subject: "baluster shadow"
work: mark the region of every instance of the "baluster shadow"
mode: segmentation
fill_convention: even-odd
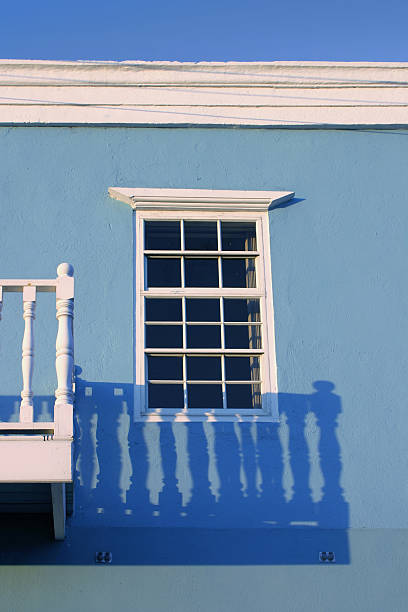
[[[47,558],[47,563],[92,563],[95,550],[113,550],[117,561],[124,564],[317,564],[319,550],[335,550],[337,562],[348,563],[348,508],[341,486],[341,450],[337,430],[341,407],[341,397],[334,393],[334,384],[328,381],[316,381],[311,394],[279,393],[280,423],[254,422],[198,422],[170,423],[133,422],[134,386],[128,383],[89,382],[77,369],[75,413],[75,513],[68,521],[68,537],[65,543],[44,545],[41,555],[28,554],[35,564]],[[37,410],[39,421],[49,414],[50,398],[38,398]],[[10,413],[16,398],[1,398]],[[24,550],[27,558],[27,546],[22,544],[13,551],[14,559]],[[58,551],[64,551],[65,558],[60,557]]]

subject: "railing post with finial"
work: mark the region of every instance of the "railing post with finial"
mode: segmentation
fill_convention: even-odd
[[[23,287],[23,315],[25,322],[24,333],[22,345],[22,366],[23,388],[21,392],[20,417],[20,422],[33,423],[33,401],[32,380],[34,364],[34,345],[33,322],[35,318],[35,313],[36,287],[28,285]]]
[[[74,290],[73,266],[67,263],[61,263],[57,269],[56,304],[56,317],[58,321],[58,329],[56,343],[56,359],[57,389],[55,393],[56,399],[54,410],[55,432],[55,437],[65,438],[73,436],[73,379],[74,357],[73,328]]]

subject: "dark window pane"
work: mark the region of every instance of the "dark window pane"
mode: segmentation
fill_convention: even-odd
[[[260,307],[259,300],[255,299],[232,299],[226,298],[224,301],[224,320],[234,322],[234,321],[243,322],[255,322],[260,321]]]
[[[187,348],[220,348],[221,344],[220,333],[220,326],[213,326],[187,325]]]
[[[225,357],[226,380],[260,380],[260,365],[258,357],[245,357],[239,356],[237,357]]]
[[[181,299],[149,299],[151,298],[145,300],[145,304],[146,308],[145,313],[145,321],[182,321],[182,303]]]
[[[145,325],[146,333],[146,348],[182,348],[183,344],[182,329],[182,325]]]
[[[210,409],[221,408],[223,407],[222,396],[222,385],[217,385],[207,384],[203,385],[199,384],[187,384],[188,402],[188,408],[194,409]]]
[[[182,384],[155,384],[149,383],[148,388],[148,407],[151,409],[183,409],[184,405],[184,393]]]
[[[262,347],[261,338],[261,330],[260,326],[252,325],[254,326],[234,325],[225,325],[225,347],[228,348],[257,349]]]
[[[251,258],[249,259],[233,258],[235,259],[222,258],[223,287],[239,287],[256,288],[255,259]]]
[[[187,250],[218,250],[217,227],[217,222],[185,221],[184,224],[185,248]]]
[[[183,374],[182,357],[164,356],[148,355],[148,380],[183,380]]]
[[[251,251],[256,250],[256,222],[221,222],[222,250],[245,251]]]
[[[180,250],[181,244],[180,221],[145,221],[145,250]]]
[[[217,357],[187,356],[187,378],[190,380],[221,380],[222,377],[221,372],[221,358]]]
[[[185,258],[185,283],[186,287],[218,287],[218,260],[215,258],[209,259],[189,258]]]
[[[181,287],[181,275],[180,258],[157,258],[147,257],[147,287]]]
[[[228,409],[261,409],[261,393],[259,384],[226,384],[227,406]]]
[[[219,299],[186,299],[186,313],[187,321],[198,321],[202,322],[215,321],[220,321],[220,306]]]

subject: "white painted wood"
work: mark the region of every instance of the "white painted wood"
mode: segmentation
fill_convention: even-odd
[[[54,536],[56,540],[64,540],[65,536],[66,501],[66,492],[65,483],[52,483],[51,488],[52,502],[53,516]]]
[[[136,110],[140,107],[169,109],[173,107],[207,107],[207,114],[213,109],[225,107],[254,107],[261,108],[294,106],[334,107],[343,106],[357,107],[376,106],[408,106],[407,89],[402,83],[397,87],[381,85],[356,86],[356,84],[339,84],[332,86],[315,84],[312,88],[303,85],[274,83],[273,86],[254,83],[240,86],[229,86],[225,85],[213,86],[198,85],[190,86],[106,86],[47,86],[46,90],[41,86],[3,86],[0,107],[16,104],[27,106],[61,106],[65,107],[77,105],[90,109],[96,106],[102,107],[107,111]]]
[[[289,200],[294,196],[294,192],[283,191],[206,190],[184,189],[160,189],[109,187],[108,192],[111,197],[128,204],[134,209],[141,210],[169,210],[173,209],[182,210],[204,210],[225,211],[248,210],[261,211]]]
[[[186,354],[188,353],[201,355],[228,354],[259,355],[263,354],[265,351],[265,349],[225,349],[219,348],[215,349],[211,348],[195,349],[185,349],[181,348],[177,349],[162,348],[158,349],[154,348],[150,348],[146,351],[150,354],[161,354],[165,355],[177,353],[178,354]],[[212,297],[212,294],[208,293],[207,292],[206,297]],[[243,293],[241,290],[240,297],[247,297],[242,295]]]
[[[225,255],[225,251],[218,250],[216,251],[212,251],[208,250],[204,251],[196,250],[186,250],[182,249],[182,250],[177,251],[177,255],[183,255],[201,257],[208,257],[213,256],[218,257],[222,255],[226,256]],[[144,250],[145,255],[154,255],[162,257],[174,256],[174,250]],[[242,257],[244,252],[240,251],[234,251],[228,250],[228,257]],[[245,257],[248,258],[259,256],[260,252],[258,251],[245,251]]]
[[[19,436],[0,436],[0,483],[27,482],[50,482],[72,482],[71,445],[71,440],[44,440],[43,435],[31,436],[23,434]]]
[[[226,107],[214,108],[206,106],[180,106],[168,107],[152,106],[130,107],[122,106],[118,108],[100,105],[91,107],[84,107],[80,105],[22,105],[2,105],[0,112],[0,125],[24,125],[28,124],[65,126],[88,125],[114,126],[119,125],[141,127],[149,126],[166,127],[192,127],[196,126],[221,127],[236,126],[266,128],[277,127],[292,127],[301,126],[311,128],[349,127],[361,128],[368,126],[391,128],[408,126],[408,107],[397,106],[345,107],[328,106],[324,107],[313,106],[281,107]]]
[[[193,421],[213,421],[228,422],[254,421],[279,422],[276,397],[277,391],[277,382],[273,322],[273,301],[269,278],[266,274],[270,271],[270,261],[269,267],[265,265],[265,260],[270,260],[268,205],[276,192],[240,192],[203,190],[153,190],[142,190],[141,196],[144,200],[149,194],[152,201],[148,210],[140,210],[137,203],[136,207],[135,224],[136,265],[135,274],[136,285],[135,330],[135,420],[151,422],[170,421],[184,422]],[[143,280],[145,275],[143,221],[155,219],[177,219],[251,221],[257,222],[257,270],[258,286],[254,288],[159,288],[146,289]],[[210,355],[241,354],[268,356],[262,367],[262,394],[266,401],[262,403],[262,410],[252,409],[226,412],[226,408],[209,411],[203,410],[163,410],[147,411],[146,402],[145,367],[144,353],[154,354],[206,354]],[[261,302],[262,322],[264,330],[263,337],[263,348],[256,349],[144,349],[144,300],[146,296],[164,297],[175,296],[230,297],[258,297]],[[216,199],[226,202],[222,211],[209,210],[204,203]],[[245,205],[251,198],[263,202],[261,211],[246,210]],[[200,206],[198,210],[185,209],[184,198],[187,202],[198,200]],[[167,211],[166,198],[178,208]],[[280,197],[290,198],[294,192],[278,192]],[[234,206],[234,194],[240,202]],[[130,196],[139,190],[131,190]],[[271,329],[266,335],[265,328]],[[180,254],[173,250],[172,255]]]
[[[0,432],[13,431],[21,430],[22,432],[26,431],[47,430],[53,433],[54,427],[54,422],[46,422],[43,421],[39,422],[0,422]]]
[[[2,60],[0,64],[0,123],[7,124],[37,123],[41,124],[162,125],[193,125],[298,126],[316,127],[327,126],[403,126],[408,124],[408,63],[350,62],[131,62],[64,62],[29,60]]]
[[[346,84],[352,86],[387,85],[391,87],[397,84],[404,85],[408,81],[408,62],[358,62],[314,61],[224,62],[130,61],[78,61],[24,60],[2,59],[0,63],[0,85],[5,86],[19,85],[23,87],[38,86],[79,87],[169,85],[212,85],[273,84],[280,83],[294,85]]]
[[[56,424],[56,438],[72,437],[73,431],[73,379],[74,357],[73,323],[74,297],[74,287],[73,268],[70,264],[64,263],[59,265],[57,271],[58,275],[56,291],[56,303],[58,326],[58,330],[56,342],[56,368],[58,385],[55,394],[56,400],[54,410],[54,417]]]
[[[0,287],[0,321],[2,316],[3,296],[3,288],[1,284]]]
[[[25,430],[43,429],[52,427],[55,438],[66,439],[72,439],[73,433],[73,387],[72,383],[73,365],[73,329],[72,324],[74,288],[73,268],[68,264],[61,264],[58,268],[58,277],[54,279],[0,279],[0,298],[3,292],[23,292],[25,327],[23,342],[22,368],[23,372],[23,383],[22,400],[20,410],[20,422]],[[58,386],[56,393],[57,399],[54,411],[55,423],[49,424],[33,423],[32,406],[32,390],[31,386],[34,360],[33,321],[35,313],[35,301],[36,291],[56,292],[57,317],[59,321],[59,329],[57,337],[56,355],[56,363]],[[9,424],[0,424],[0,430],[10,429]],[[12,431],[19,428],[13,424]]]
[[[74,299],[74,285],[73,268],[71,264],[63,263],[58,266],[57,271],[58,275],[56,281],[56,299]]]
[[[54,408],[54,439],[66,439],[73,440],[73,403],[64,403],[56,401]]]
[[[52,434],[45,433],[37,429],[33,430],[29,425],[31,424],[25,424],[28,425],[23,431],[9,428],[1,428],[3,432],[7,434],[7,438],[3,437],[3,433],[0,437],[0,441],[3,441],[3,438],[6,442],[13,441],[23,442],[32,441],[42,441],[54,439],[53,438]]]
[[[56,292],[57,279],[1,279],[1,283],[3,287],[4,293],[9,292],[21,292],[24,287],[29,286],[35,286],[38,293],[39,292]]]
[[[23,388],[21,392],[21,396],[22,400],[20,406],[20,422],[26,423],[33,421],[33,401],[32,380],[34,365],[34,337],[33,322],[35,318],[36,290],[35,286],[25,286],[23,289],[23,305],[25,325],[22,346],[22,368]]]
[[[276,355],[274,317],[273,296],[273,280],[272,267],[270,253],[270,246],[271,242],[269,218],[266,217],[260,228],[259,234],[262,241],[263,249],[265,254],[262,260],[263,270],[262,278],[269,280],[264,285],[265,298],[263,306],[265,311],[261,315],[261,319],[265,318],[269,322],[264,327],[264,338],[269,350],[264,352],[264,369],[269,377],[268,385],[269,389],[268,393],[264,398],[266,405],[266,409],[271,416],[272,420],[279,420],[278,399],[277,364]]]
[[[183,288],[170,288],[167,290],[164,288],[158,288],[154,287],[146,291],[142,291],[142,295],[149,296],[147,295],[158,297],[180,296],[184,294]],[[218,297],[222,296],[227,297],[240,296],[243,292],[238,288],[225,288],[221,289],[217,288],[212,288],[211,293],[210,291],[211,296]],[[189,288],[190,295],[197,297],[201,296],[206,297],[210,293],[203,288],[193,288]],[[259,289],[253,288],[248,288],[246,291],[246,297],[261,297],[262,293]]]
[[[225,411],[223,414],[219,413],[211,413],[195,414],[184,412],[169,414],[157,413],[147,414],[143,414],[134,419],[140,422],[197,422],[242,422],[249,423],[274,422],[279,423],[281,418],[270,415],[265,416],[262,414],[258,414],[252,411],[251,414],[239,413],[228,414],[228,416],[225,416]]]
[[[16,423],[0,423],[0,483],[51,483],[54,530],[56,539],[64,539],[65,531],[65,482],[72,482],[71,450],[73,434],[73,339],[72,322],[74,289],[73,268],[68,264],[61,264],[58,268],[58,279],[0,279],[0,316],[1,312],[3,288],[5,292],[23,292],[23,313],[25,324],[22,348],[22,361],[23,389],[21,393],[20,421]],[[56,364],[58,383],[54,413],[54,422],[33,422],[32,382],[34,355],[33,321],[35,317],[36,290],[56,292],[57,317],[59,324],[56,346]]]

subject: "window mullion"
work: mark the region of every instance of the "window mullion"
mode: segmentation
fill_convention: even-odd
[[[183,358],[183,388],[184,404],[183,408],[185,411],[188,410],[188,404],[187,385],[187,380],[186,382],[187,376],[187,367],[186,369],[187,356],[185,353],[182,358]]]
[[[187,370],[186,366],[187,360],[187,356],[185,352],[182,357],[183,362],[183,385],[184,407],[185,412],[188,408],[187,383]],[[182,298],[182,315],[183,337],[183,349],[187,349],[186,328],[186,298],[184,295]]]
[[[181,272],[181,288],[185,289],[185,260],[184,256],[181,256],[180,258]]]
[[[218,256],[217,261],[218,261],[218,265],[219,289],[223,288],[222,269],[222,261],[221,256]],[[218,246],[218,250],[220,253],[222,248],[221,235],[221,223],[219,219],[217,222],[217,234]]]
[[[185,259],[183,255],[180,257],[181,273],[181,287],[185,289]],[[184,249],[185,240],[184,229],[184,220],[180,220],[181,228],[181,250],[183,253]]]
[[[143,276],[144,280],[143,285],[143,289],[144,291],[148,291],[148,281],[147,268],[148,270],[147,262],[147,258],[143,253],[143,269],[144,273]]]
[[[225,332],[224,319],[224,303],[223,298],[220,298],[220,313],[221,333],[221,348],[225,350],[225,335],[224,330]]]
[[[182,298],[182,316],[183,336],[183,348],[185,349],[187,348],[186,343],[187,345],[186,334],[186,298],[184,295]]]
[[[221,355],[221,367],[222,387],[223,409],[227,408],[226,388],[225,377],[225,355]],[[224,307],[223,298],[220,298],[220,309],[221,331],[221,348],[225,350],[225,345],[224,322]]]
[[[180,221],[181,225],[181,251],[184,251],[185,249],[185,239],[184,224],[184,220],[182,220]]]
[[[227,407],[226,389],[225,376],[225,357],[222,353],[221,358],[221,366],[222,388],[222,393],[223,409],[225,410]],[[220,297],[220,309],[221,331],[221,345],[222,349],[225,349],[225,337],[224,314],[224,308],[223,297]],[[222,263],[222,258],[220,255],[218,258],[219,286],[220,290],[223,286]],[[221,253],[222,249],[221,222],[220,218],[217,222],[218,245],[218,249]]]

